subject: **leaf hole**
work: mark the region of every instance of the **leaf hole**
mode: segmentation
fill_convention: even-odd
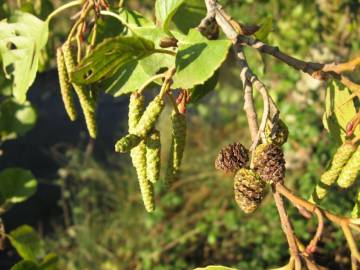
[[[17,46],[12,42],[8,42],[6,45],[6,46],[9,50],[13,50],[17,49]]]

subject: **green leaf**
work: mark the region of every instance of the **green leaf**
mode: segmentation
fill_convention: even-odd
[[[231,42],[227,40],[208,40],[195,30],[191,30],[188,35],[186,42],[180,42],[179,49],[176,58],[176,73],[173,78],[173,88],[179,88],[190,89],[197,85],[202,84],[211,77],[224,61],[226,59]]]
[[[23,260],[13,266],[11,269],[12,270],[42,270],[36,262],[29,260]]]
[[[155,5],[155,15],[157,20],[166,32],[167,30],[168,32],[170,23],[178,8],[183,4],[184,0],[156,0]]]
[[[24,102],[26,99],[26,93],[34,81],[38,69],[40,52],[42,48],[46,45],[48,37],[48,25],[46,22],[42,21],[30,14],[17,11],[7,20],[0,21],[0,58],[2,58],[2,65],[7,79],[12,81],[12,93],[19,102]]]
[[[186,34],[188,33],[191,28],[194,28],[200,24],[201,20],[205,17],[207,12],[206,7],[203,0],[185,0],[183,4],[178,9],[172,20],[177,29]]]
[[[133,61],[136,61],[153,53],[155,49],[153,42],[137,36],[121,36],[107,39],[95,48],[93,52],[83,59],[75,71],[70,75],[73,82],[81,84],[88,84],[93,83],[99,80],[112,75],[122,66]]]
[[[10,232],[9,236],[7,235],[12,245],[23,259],[28,260],[36,261],[38,256],[39,257],[43,255],[43,248],[41,240],[39,236],[35,230],[31,227],[27,225],[23,225]]]
[[[202,268],[196,268],[193,270],[236,270],[235,268],[231,268],[223,266],[217,265],[211,265],[213,266],[209,266]]]
[[[337,81],[333,80],[334,81],[329,81],[326,90],[325,108],[325,112],[323,116],[323,123],[325,128],[329,131],[330,135],[335,142],[339,144],[345,140],[345,133],[346,127],[349,122],[356,114],[356,110],[355,106],[350,90]],[[359,137],[360,131],[357,127],[354,134]]]
[[[36,112],[29,102],[25,102],[24,104],[18,104],[15,100],[9,99],[0,104],[0,139],[3,141],[16,138],[23,135],[30,130],[31,130],[35,123],[37,118]]]
[[[131,28],[136,27],[149,26],[153,26],[154,24],[152,21],[145,17],[140,13],[134,10],[130,10],[125,8],[120,8],[119,10],[119,14],[118,18],[126,25]]]
[[[217,84],[219,75],[219,71],[216,71],[213,76],[209,79],[203,84],[195,86],[191,93],[190,100],[190,102],[195,104],[199,102],[202,98],[215,89],[215,88]]]
[[[7,168],[0,173],[0,204],[9,203],[13,204],[15,203],[19,203],[24,201],[34,194],[36,191],[37,186],[37,182],[35,178],[31,172],[27,170],[19,168]]]
[[[118,19],[111,16],[102,16],[97,20],[96,27],[96,37],[95,44],[97,44],[101,43],[104,39],[112,37],[115,37],[119,35],[124,31],[124,27],[123,25]],[[88,39],[90,42],[93,37],[93,28],[92,31]]]
[[[264,18],[260,24],[260,29],[255,33],[255,37],[260,40],[266,42],[269,34],[273,31],[273,18],[271,17],[267,17],[269,18]]]
[[[138,89],[150,76],[146,73],[138,62],[132,62],[123,66],[110,78],[101,83],[101,87],[97,87],[103,90],[107,93],[112,95],[116,97],[125,94],[130,93]]]
[[[53,253],[48,253],[43,259],[40,265],[41,269],[44,270],[57,270],[58,268],[58,264],[59,258],[57,254]]]

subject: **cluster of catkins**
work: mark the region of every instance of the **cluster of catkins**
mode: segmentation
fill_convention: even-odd
[[[234,180],[234,193],[235,199],[239,207],[246,213],[251,213],[255,211],[260,204],[264,196],[266,183],[270,184],[281,183],[284,181],[285,173],[285,161],[281,145],[286,142],[288,135],[288,130],[285,124],[279,119],[274,125],[268,124],[265,132],[267,140],[262,144],[258,145],[252,154],[252,168],[248,167],[249,157],[249,152],[242,144],[238,143],[230,144],[222,149],[215,161],[215,167],[220,170],[230,173],[235,173]]]
[[[152,212],[155,208],[154,197],[154,184],[160,179],[160,158],[161,148],[160,135],[159,131],[155,129],[155,125],[164,107],[164,101],[160,95],[156,96],[145,109],[144,96],[136,92],[130,95],[128,122],[128,134],[117,141],[115,145],[115,151],[123,153],[130,151],[130,155],[137,174],[143,201],[145,208],[148,212]],[[165,179],[167,185],[170,183],[178,176],[185,145],[186,131],[186,118],[184,114],[174,110],[171,116],[172,122],[172,139],[169,160],[167,167]]]
[[[343,189],[347,189],[353,185],[360,172],[360,147],[350,141],[346,142],[339,147],[334,155],[332,160],[327,169],[321,176],[319,182],[315,187],[311,197],[308,201],[319,203],[327,194],[329,189],[333,184],[337,183],[338,186]],[[352,213],[353,218],[360,218],[360,189],[355,199],[355,204]]]
[[[74,91],[78,98],[85,120],[86,124],[89,134],[92,138],[96,138],[97,132],[97,127],[95,118],[96,102],[97,97],[95,92],[88,89],[83,85],[79,85],[70,81],[70,75],[75,69],[76,64],[70,43],[66,42],[63,46],[57,49],[57,62],[60,87],[62,97],[65,109],[71,121],[75,121],[77,118],[77,114],[74,97]]]

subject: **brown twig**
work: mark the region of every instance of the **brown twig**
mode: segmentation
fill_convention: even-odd
[[[346,86],[353,92],[360,95],[360,85],[351,81],[349,78],[343,75],[339,72],[336,72],[329,67],[329,65],[319,63],[311,62],[307,62],[288,55],[281,51],[278,47],[272,46],[254,38],[250,36],[238,35],[237,38],[237,42],[242,45],[247,45],[263,53],[271,55],[276,58],[282,61],[295,69],[300,70],[310,75],[316,79],[323,80],[331,79],[335,79],[339,81]],[[357,65],[359,60],[356,58],[354,62],[350,62],[350,66],[355,68],[355,64]],[[345,63],[342,67],[340,64],[340,69],[349,68]]]
[[[322,213],[320,209],[318,208],[317,207],[314,211],[318,221],[318,224],[316,232],[313,238],[310,242],[306,248],[306,251],[311,254],[311,253],[315,252],[317,245],[322,235],[324,228],[324,218]]]
[[[323,68],[323,71],[328,72],[333,71],[331,72],[339,73],[337,74],[347,71],[354,71],[359,64],[360,66],[360,54],[353,59],[345,63],[341,63],[339,64],[333,63],[325,64]]]
[[[290,251],[291,256],[295,259],[295,270],[301,270],[301,261],[299,253],[299,249],[297,245],[296,239],[290,222],[285,209],[282,198],[279,193],[276,189],[276,187],[273,187],[273,195],[278,211],[280,218],[282,229],[284,232],[286,236],[289,245]]]

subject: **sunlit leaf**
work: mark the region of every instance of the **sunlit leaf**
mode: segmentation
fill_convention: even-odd
[[[36,112],[29,102],[25,102],[24,104],[18,104],[15,100],[9,99],[0,104],[0,137],[2,141],[16,138],[23,135],[30,130],[31,130],[35,123],[37,118]]]
[[[35,78],[39,63],[39,57],[41,49],[45,46],[48,38],[48,25],[46,22],[42,21],[30,14],[17,11],[7,20],[0,21],[0,53],[2,60],[2,66],[7,79],[12,82],[12,93],[18,101],[23,102],[26,100],[26,94],[29,88],[32,84]]]
[[[75,71],[71,75],[72,81],[81,84],[86,84],[93,83],[99,80],[112,75],[120,68],[124,65],[133,61],[136,61],[153,53],[154,51],[154,46],[153,42],[137,36],[121,36],[107,39],[95,48],[93,52],[83,59]]]
[[[268,18],[263,19],[261,23],[260,24],[260,29],[255,33],[255,37],[260,40],[266,42],[269,34],[273,31],[273,19],[272,17],[268,17]]]
[[[39,265],[35,262],[30,260],[22,260],[14,265],[11,269],[12,270],[42,270]]]
[[[191,93],[190,100],[191,103],[197,103],[205,96],[215,89],[216,85],[218,81],[219,73],[220,72],[216,71],[213,76],[209,79],[203,84],[195,86]]]
[[[185,0],[183,4],[179,7],[174,16],[172,20],[177,29],[186,34],[188,33],[191,28],[196,28],[194,27],[198,26],[201,21],[206,15],[207,11],[206,9],[205,2],[202,0]]]
[[[28,260],[36,261],[38,257],[43,255],[43,248],[41,240],[39,236],[35,230],[31,227],[27,225],[23,225],[10,232],[8,237],[12,245],[23,259]]]
[[[211,77],[226,59],[231,42],[227,40],[208,40],[195,30],[191,30],[187,36],[187,40],[180,43],[178,52],[176,58],[176,73],[173,78],[174,82],[172,87],[177,88],[191,89],[196,85],[202,84]]]
[[[155,5],[155,13],[157,21],[158,21],[165,31],[168,31],[170,23],[178,8],[183,4],[184,0],[156,0]]]
[[[329,131],[330,135],[335,142],[339,143],[345,140],[345,131],[346,127],[349,122],[356,114],[356,110],[354,102],[350,90],[337,81],[334,80],[329,82],[326,89],[325,112],[323,118],[324,127]],[[360,130],[357,128],[355,131],[355,135],[360,135]]]
[[[22,202],[27,199],[35,193],[37,186],[37,182],[35,178],[31,172],[27,170],[19,168],[8,168],[0,172],[0,204],[9,203],[18,203]]]
[[[40,266],[42,270],[58,270],[58,264],[59,258],[57,254],[53,253],[49,253],[43,258],[41,263]]]

